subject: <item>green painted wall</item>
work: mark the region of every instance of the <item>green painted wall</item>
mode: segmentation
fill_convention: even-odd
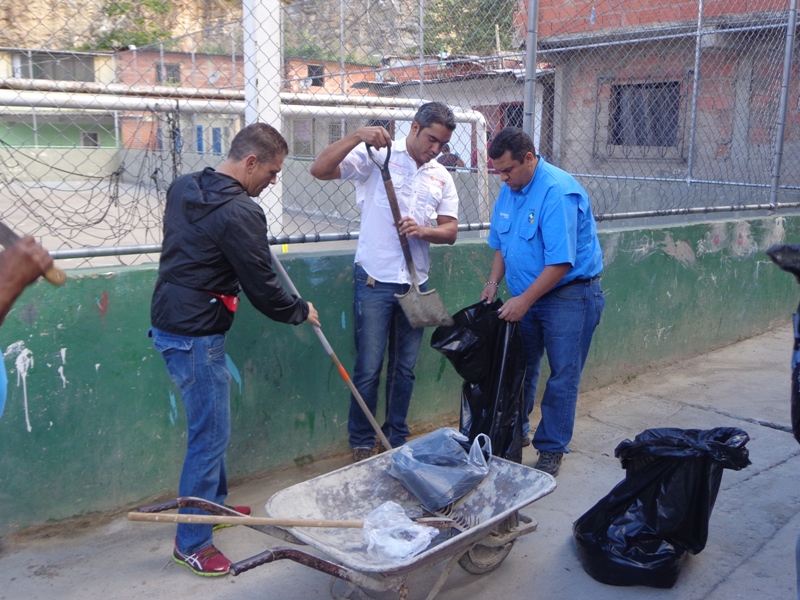
[[[113,121],[105,124],[97,122],[83,125],[48,123],[40,123],[34,132],[33,124],[27,123],[15,123],[11,125],[0,122],[0,137],[8,146],[23,147],[29,146],[50,147],[83,147],[82,136],[82,131],[90,131],[98,133],[98,146],[103,147],[116,147],[116,142],[114,134],[114,126]]]
[[[181,401],[146,333],[149,323],[149,301],[156,274],[155,266],[123,268],[116,272],[72,271],[62,289],[41,282],[25,291],[0,330],[0,342],[9,376],[8,401],[0,425],[0,532],[97,511],[113,510],[154,497],[175,493],[185,445],[185,421]],[[762,251],[774,243],[800,241],[800,217],[773,218],[698,224],[661,229],[604,232],[606,310],[585,371],[584,388],[599,385],[762,332],[777,319],[786,323],[799,297],[795,280],[772,265]],[[263,317],[244,301],[229,336],[227,350],[234,375],[232,397],[233,437],[229,455],[229,473],[236,478],[295,463],[300,464],[347,449],[348,391],[310,327],[281,325]],[[319,308],[324,332],[347,369],[354,360],[351,315],[352,253],[302,253],[295,248],[283,259],[298,289]],[[432,284],[452,311],[476,301],[488,272],[493,253],[483,241],[469,241],[433,250]],[[428,346],[429,331],[421,353],[410,421],[416,430],[457,419],[461,382],[445,359]],[[21,358],[29,354],[34,363],[25,369]]]

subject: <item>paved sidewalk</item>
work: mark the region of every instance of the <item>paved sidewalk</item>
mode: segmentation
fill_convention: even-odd
[[[486,599],[568,599],[625,600],[629,599],[732,600],[739,598],[796,599],[794,548],[800,526],[800,492],[796,483],[800,465],[800,446],[785,429],[789,424],[791,328],[787,325],[761,336],[581,396],[575,438],[561,470],[556,491],[523,511],[539,521],[539,531],[519,539],[503,564],[492,573],[477,577],[455,567],[437,598],[441,600]],[[618,443],[648,428],[667,426],[704,429],[734,425],[748,431],[751,466],[737,473],[726,469],[710,524],[706,550],[687,559],[674,589],[610,587],[592,580],[581,568],[572,542],[572,523],[625,476],[613,453]],[[0,600],[36,600],[71,599],[90,600],[193,599],[242,600],[331,598],[331,577],[289,561],[279,561],[233,577],[202,579],[169,560],[174,534],[173,525],[130,522],[120,516],[88,519],[83,527],[55,527],[33,536],[5,540],[0,559]],[[264,516],[264,502],[277,490],[347,464],[348,456],[278,473],[231,489],[230,502],[252,504],[255,516]],[[216,544],[234,561],[285,543],[248,528],[234,527],[216,533]],[[410,600],[423,599],[439,573],[437,567],[410,578]],[[533,466],[536,453],[528,447],[522,463]],[[345,589],[337,582],[335,592]]]

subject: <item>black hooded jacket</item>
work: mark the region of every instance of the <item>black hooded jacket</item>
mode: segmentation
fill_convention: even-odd
[[[301,298],[288,294],[280,284],[272,266],[267,239],[267,222],[263,210],[251,199],[238,181],[211,168],[202,171],[181,176],[174,181],[168,190],[164,221],[164,236],[158,276],[151,306],[151,322],[154,327],[172,333],[194,337],[224,333],[231,327],[234,315],[223,303],[208,292],[230,296],[236,295],[241,288],[254,307],[273,320],[296,325],[305,321],[309,312],[308,304]]]

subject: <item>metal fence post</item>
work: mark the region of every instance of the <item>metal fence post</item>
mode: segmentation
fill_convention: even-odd
[[[781,174],[781,167],[784,143],[784,133],[788,104],[789,86],[793,56],[798,0],[791,0],[789,11],[785,45],[785,50],[781,92],[775,144],[775,150],[771,190],[769,204],[772,209],[777,208],[777,197]]]
[[[281,8],[278,0],[243,0],[243,58],[245,73],[245,123],[250,124],[258,122],[269,124],[283,132],[280,116],[280,93],[282,85],[282,64],[280,44],[281,36],[279,29]],[[260,198],[260,203],[267,215],[270,236],[278,235],[282,227],[282,182],[279,177],[277,182],[265,190]]]
[[[523,129],[533,141],[534,138],[536,68],[538,36],[538,22],[539,0],[529,0],[525,60],[525,85],[524,98]]]

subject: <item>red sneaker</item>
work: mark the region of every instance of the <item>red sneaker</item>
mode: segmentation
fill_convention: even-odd
[[[242,505],[236,506],[224,505],[228,508],[230,508],[246,516],[251,516],[251,507]],[[231,524],[218,524],[213,526],[212,531],[216,531],[223,528],[231,527]]]
[[[210,545],[197,552],[188,555],[181,553],[176,545],[173,552],[173,559],[176,563],[186,566],[197,575],[204,576],[222,576],[228,573],[232,563],[213,545]]]

